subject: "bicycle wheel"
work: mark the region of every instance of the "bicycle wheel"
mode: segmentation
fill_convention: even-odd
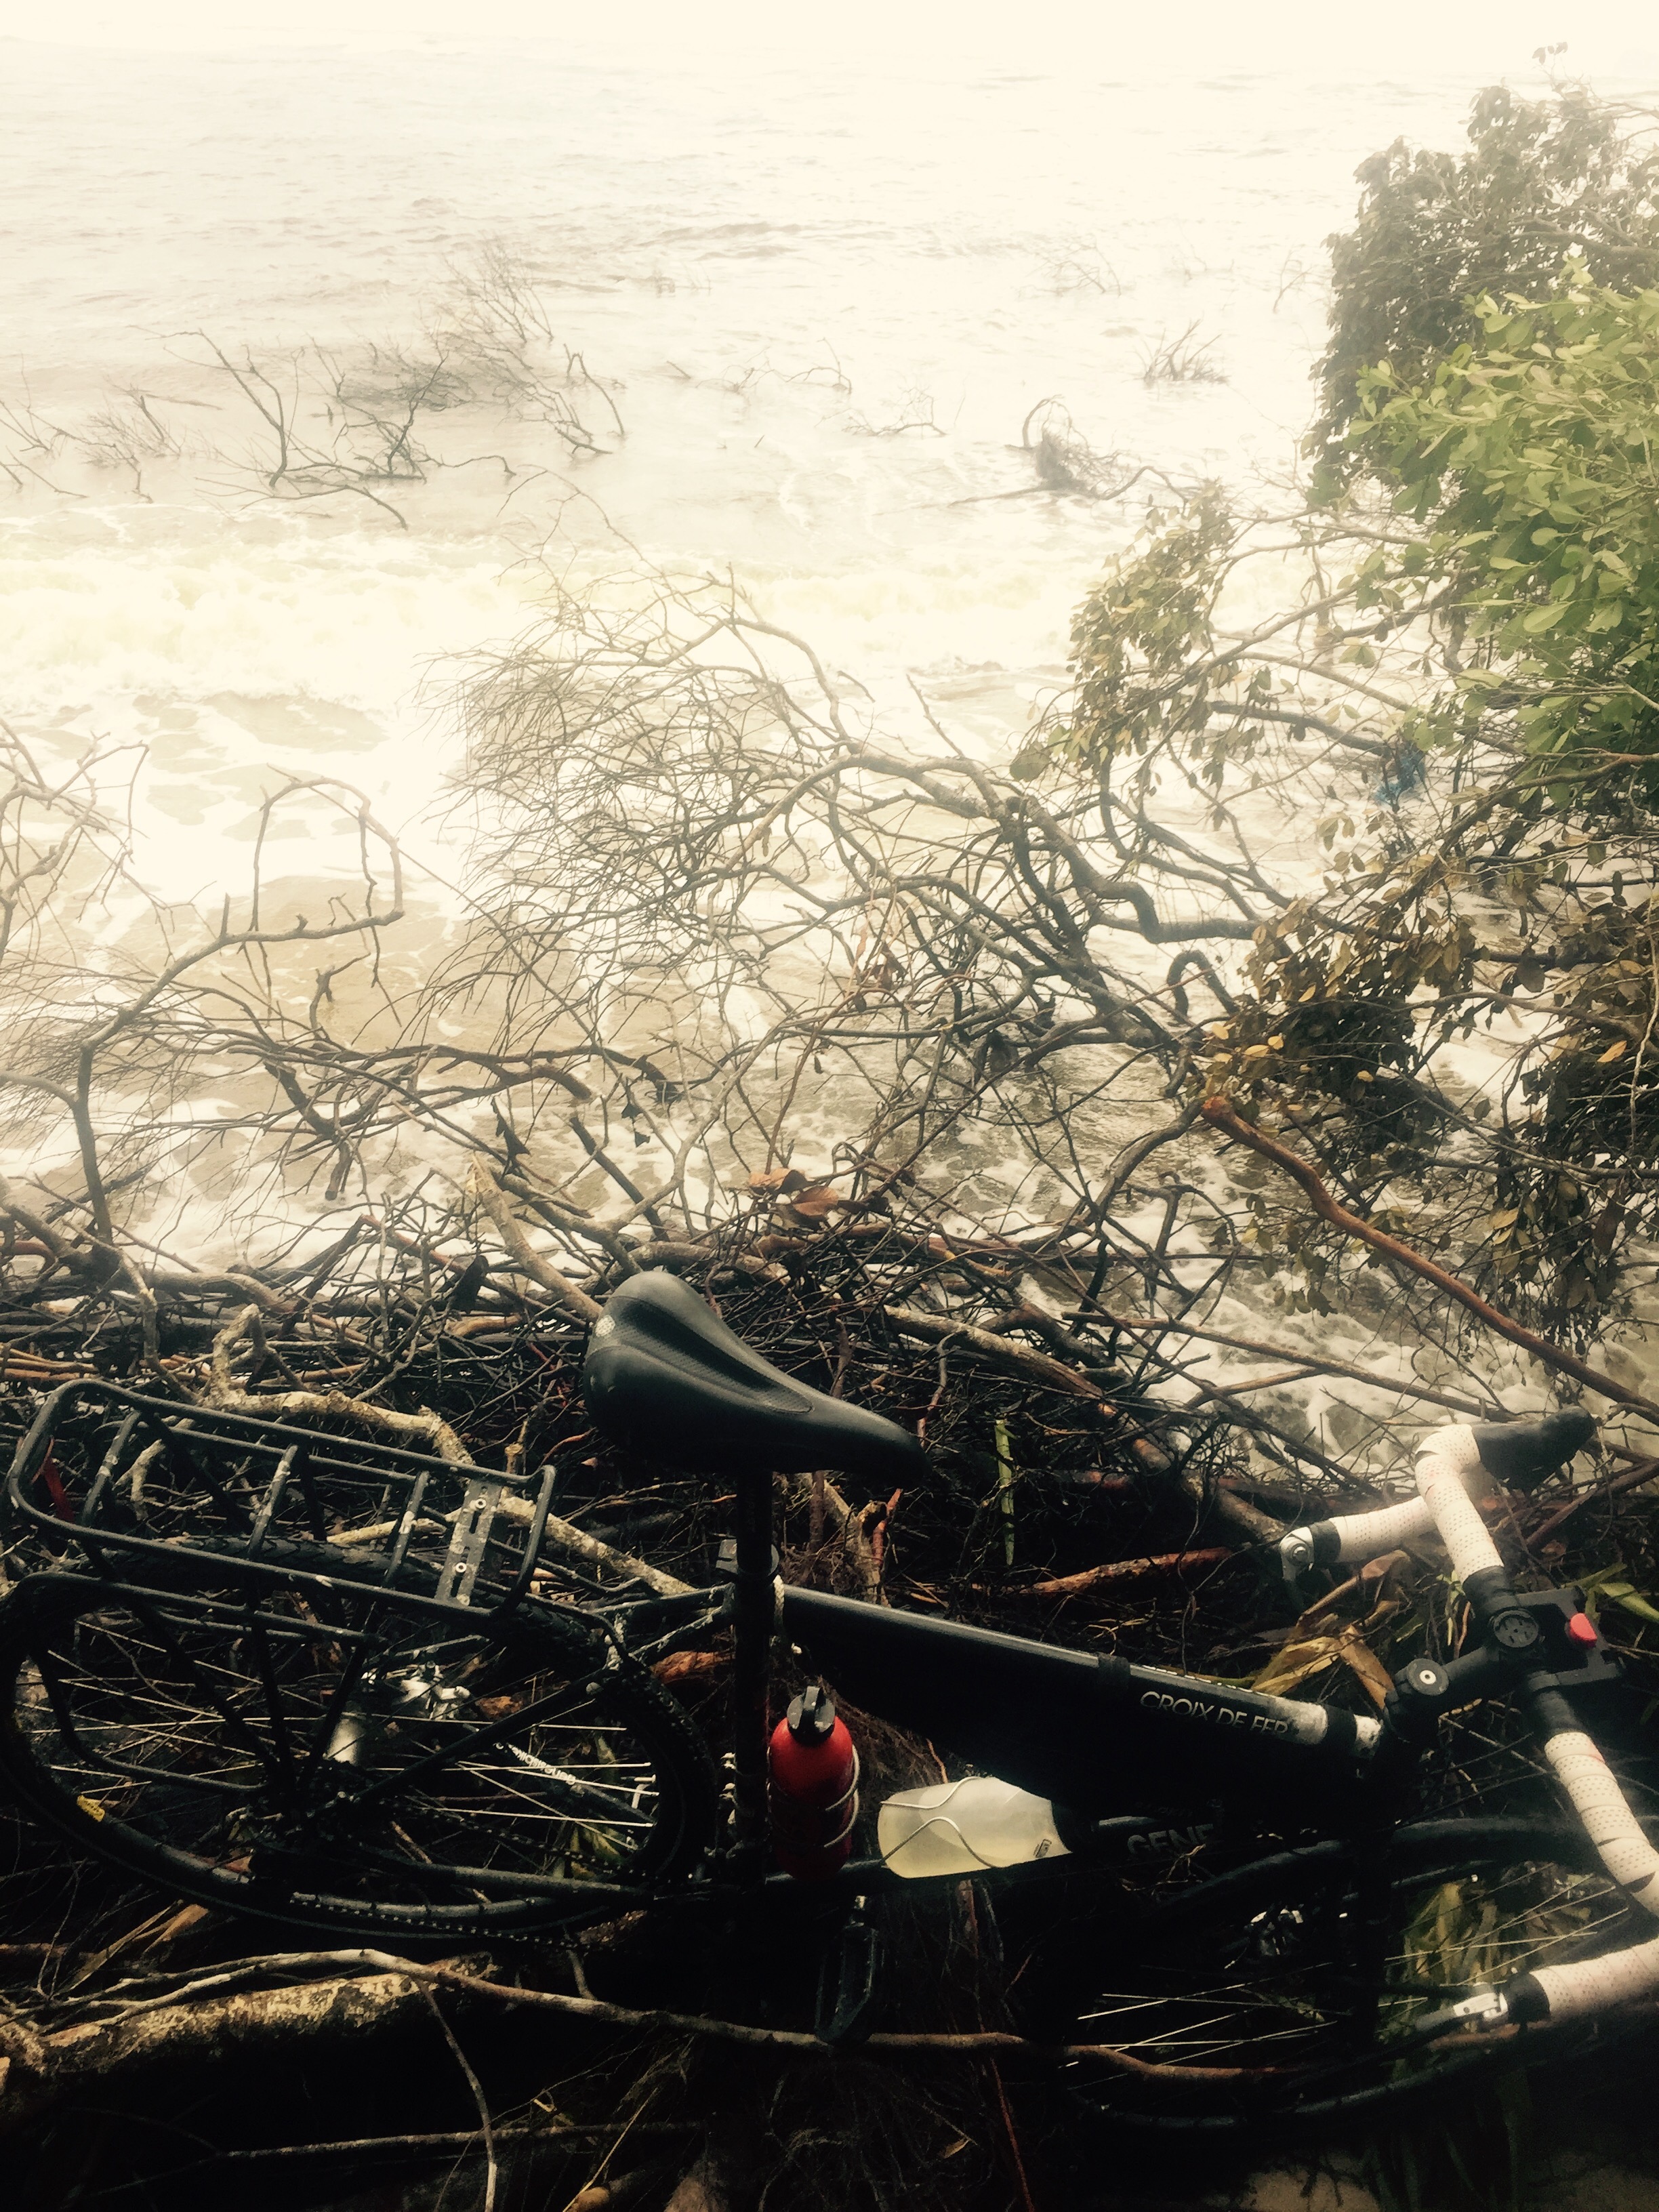
[[[1069,1956],[1048,1975],[1041,2030],[1055,2040],[1094,2050],[1066,2065],[1066,2086],[1095,2117],[1136,2130],[1249,2134],[1328,2124],[1452,2088],[1494,2069],[1532,2064],[1582,2044],[1595,2027],[1506,2029],[1481,2040],[1416,2038],[1413,2024],[1480,1988],[1548,1963],[1595,1955],[1651,1935],[1651,1923],[1565,1832],[1546,1824],[1471,1821],[1422,1824],[1369,1854],[1332,1842],[1248,1865],[1152,1909],[1133,1929],[1066,1938]]]
[[[0,1771],[28,1810],[82,1846],[186,1898],[304,1927],[409,1942],[516,1933],[627,1899],[686,1871],[713,1840],[718,1798],[712,1762],[686,1714],[647,1674],[605,1668],[605,1643],[558,1622],[492,1633],[356,1590],[134,1594],[58,1577],[21,1588],[0,1619]]]

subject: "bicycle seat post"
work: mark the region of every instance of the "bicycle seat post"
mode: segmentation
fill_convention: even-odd
[[[766,1875],[769,1668],[776,1610],[772,1533],[774,1475],[825,1468],[866,1477],[878,1495],[915,1479],[924,1461],[918,1439],[892,1421],[812,1388],[774,1365],[745,1343],[691,1286],[662,1270],[647,1268],[618,1285],[594,1323],[583,1370],[584,1397],[597,1429],[623,1449],[684,1468],[722,1474],[735,1491],[732,1705],[735,1863],[745,1880],[758,1881]]]
[[[732,1730],[734,1764],[734,1834],[739,1869],[744,1881],[761,1881],[766,1873],[767,1784],[769,1660],[775,1609],[773,1559],[773,1483],[770,1474],[746,1471],[737,1479],[734,1528],[736,1559],[733,1620]]]

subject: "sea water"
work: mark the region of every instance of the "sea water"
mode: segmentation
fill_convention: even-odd
[[[1021,425],[1051,401],[1097,455],[1260,489],[1291,473],[1324,325],[1326,234],[1352,216],[1355,160],[1400,134],[1448,143],[1468,98],[1467,80],[1065,71],[1033,58],[893,76],[815,54],[776,65],[454,40],[404,50],[237,46],[216,52],[5,43],[3,397],[34,422],[72,428],[135,396],[206,459],[132,471],[61,451],[0,489],[0,711],[21,731],[142,743],[144,866],[206,899],[238,882],[251,804],[269,773],[338,766],[419,849],[430,803],[457,763],[453,728],[429,710],[434,669],[514,633],[538,593],[533,554],[556,535],[610,528],[649,562],[682,572],[731,571],[763,611],[874,690],[900,672],[952,676],[957,712],[1014,742],[1033,694],[1062,675],[1071,610],[1142,515],[1146,490],[1113,503],[1038,488]],[[454,273],[494,246],[534,274],[557,337],[605,387],[597,455],[570,457],[525,422],[498,426],[502,463],[457,468],[390,514],[355,495],[283,503],[251,480],[258,425],[208,349],[270,370],[307,343],[337,354],[413,340]],[[1150,353],[1189,330],[1208,375],[1178,386],[1142,380]]]
[[[1451,147],[1479,83],[1534,70],[1512,38],[1492,55],[1281,50],[1268,66],[1245,52],[1017,37],[908,41],[898,62],[822,24],[787,44],[704,41],[685,25],[672,51],[585,17],[578,37],[486,38],[428,9],[420,35],[336,40],[306,11],[281,45],[246,27],[147,46],[121,21],[68,44],[0,42],[5,106],[0,475],[0,714],[44,762],[67,768],[98,744],[128,765],[138,882],[204,917],[245,892],[262,800],[294,779],[340,778],[406,843],[414,886],[403,955],[414,969],[450,920],[467,856],[442,803],[462,757],[447,686],[469,656],[506,643],[537,613],[550,573],[722,574],[883,709],[915,676],[991,758],[1012,752],[1035,708],[1063,684],[1072,610],[1167,483],[1217,477],[1247,498],[1273,500],[1293,478],[1325,329],[1328,234],[1352,219],[1356,163],[1399,137]],[[248,391],[280,389],[296,363],[415,351],[492,255],[533,284],[594,450],[580,453],[512,409],[467,419],[420,483],[302,498],[260,481],[271,440]],[[1047,421],[1092,452],[1108,492],[1149,463],[1159,472],[1117,499],[1056,493],[1039,483],[1030,446]],[[351,862],[337,823],[301,813],[280,852],[295,899],[327,896]],[[164,457],[98,445],[96,422],[140,410],[169,427]],[[1202,372],[1178,383],[1146,379],[1156,350],[1182,341]],[[201,1208],[186,1237],[213,1243]]]

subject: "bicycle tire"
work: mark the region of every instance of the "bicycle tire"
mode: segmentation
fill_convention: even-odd
[[[472,1626],[399,1607],[394,1596],[337,1584],[324,1619],[316,1591],[140,1590],[71,1575],[26,1582],[0,1607],[0,1782],[31,1815],[79,1847],[184,1899],[305,1930],[410,1946],[519,1935],[659,1893],[700,1862],[716,1835],[719,1788],[713,1762],[690,1716],[645,1669],[610,1662],[605,1640],[565,1622]]]
[[[1027,2027],[1047,2039],[1103,2054],[1067,2063],[1062,2085],[1073,2109],[1110,2129],[1212,2137],[1291,2136],[1430,2102],[1505,2069],[1530,2069],[1630,2026],[1628,2021],[1508,2029],[1490,2039],[1413,2044],[1412,2021],[1524,1968],[1619,1948],[1651,1932],[1651,1922],[1600,1868],[1585,1841],[1551,1822],[1477,1820],[1419,1824],[1370,1849],[1335,1840],[1256,1861],[1152,1906],[1132,1926],[1066,1929],[1062,1955],[1032,1962]]]

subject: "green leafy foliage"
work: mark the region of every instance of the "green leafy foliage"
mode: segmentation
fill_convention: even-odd
[[[1395,143],[1356,172],[1363,193],[1353,230],[1332,238],[1332,342],[1321,367],[1323,416],[1311,442],[1340,469],[1341,457],[1332,453],[1357,407],[1361,375],[1387,361],[1404,384],[1420,381],[1434,362],[1470,336],[1472,298],[1547,292],[1569,252],[1580,255],[1595,281],[1626,292],[1659,284],[1659,158],[1626,129],[1628,117],[1583,87],[1565,86],[1546,101],[1523,100],[1505,87],[1488,88],[1475,99],[1462,155]]]
[[[1496,91],[1479,102],[1468,157],[1384,155],[1368,168],[1358,239],[1393,258],[1368,292],[1340,250],[1333,360],[1347,363],[1340,468],[1318,472],[1303,506],[1252,515],[1212,488],[1149,527],[1078,610],[1071,708],[1047,733],[1051,773],[1096,777],[1103,825],[1122,866],[1250,916],[1252,942],[1238,985],[1194,1056],[1191,1081],[1301,1134],[1349,1200],[1550,1328],[1586,1336],[1624,1293],[1632,1246],[1659,1231],[1659,158],[1635,153],[1619,113],[1577,92],[1532,108]],[[1287,1272],[1316,1307],[1334,1293],[1317,1229],[1289,1231],[1261,1215],[1249,1232],[1258,1265]],[[1443,314],[1444,289],[1517,258],[1539,277],[1534,296],[1483,292]],[[1263,872],[1263,813],[1278,812],[1282,867]],[[1471,1092],[1469,1072],[1497,1059],[1502,1084]],[[1028,744],[1024,772],[1042,774],[1041,747]]]
[[[1162,527],[1155,512],[1144,550],[1113,569],[1079,609],[1072,629],[1078,679],[1073,721],[1080,750],[1089,755],[1144,754],[1156,738],[1184,728],[1201,727],[1208,688],[1195,665],[1213,645],[1213,617],[1227,555],[1236,541],[1232,516],[1218,487],[1206,485],[1188,509]],[[1218,666],[1217,683],[1225,682],[1231,671]]]
[[[1569,264],[1563,295],[1535,303],[1479,301],[1480,337],[1457,347],[1424,384],[1405,386],[1387,363],[1364,374],[1350,447],[1378,476],[1398,485],[1395,508],[1426,527],[1425,541],[1406,556],[1414,572],[1446,582],[1481,660],[1456,678],[1451,697],[1424,726],[1461,729],[1468,707],[1513,714],[1524,748],[1579,781],[1561,803],[1593,804],[1602,769],[1659,750],[1659,290],[1626,295],[1592,285],[1582,260]],[[1359,573],[1363,584],[1378,582],[1402,556],[1378,551]]]

